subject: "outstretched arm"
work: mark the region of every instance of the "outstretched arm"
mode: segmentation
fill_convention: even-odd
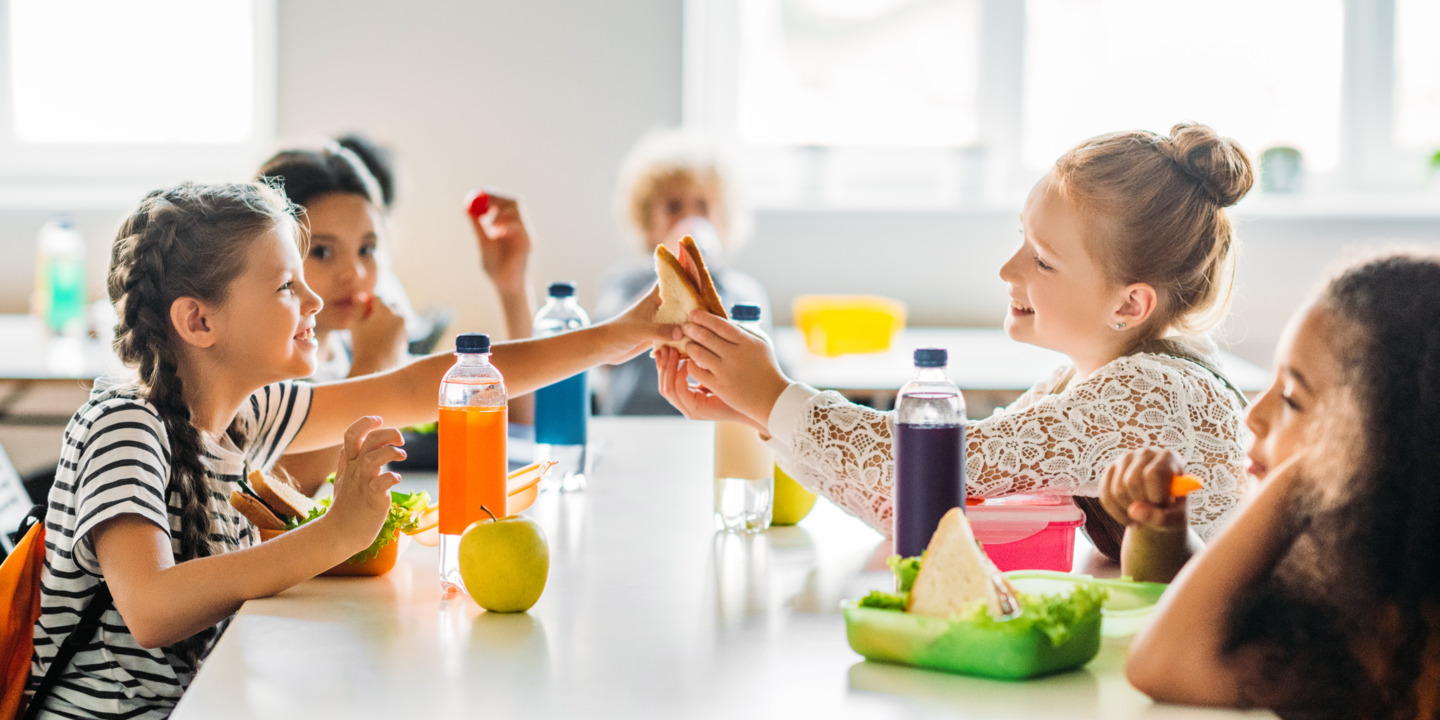
[[[678,339],[679,330],[674,326],[656,324],[653,320],[659,301],[658,288],[631,306],[625,313],[600,324],[561,335],[502,343],[492,346],[492,361],[502,374],[511,397],[523,395],[601,363],[621,363],[662,340]],[[438,417],[438,390],[442,378],[455,361],[450,353],[439,353],[416,360],[390,372],[315,386],[308,418],[286,452],[303,452],[335,445],[349,422],[362,415],[379,415],[390,425],[403,426],[435,421]]]

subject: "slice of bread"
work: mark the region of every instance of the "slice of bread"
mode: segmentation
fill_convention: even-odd
[[[941,520],[926,550],[922,564],[911,591],[907,611],[918,614],[946,618],[970,614],[979,606],[990,601],[992,591],[987,572],[988,561],[974,536],[961,508],[952,508]]]
[[[233,490],[228,502],[253,524],[259,529],[282,531],[286,528],[284,522],[261,501],[238,490]]]
[[[688,321],[690,313],[697,308],[724,318],[728,316],[693,238],[686,236],[680,242],[681,256],[677,258],[664,245],[657,246],[655,254],[655,267],[660,288],[661,302],[655,317],[656,323],[671,324],[682,324]],[[684,355],[688,340],[684,339],[677,341],[666,341],[656,344],[674,346]]]
[[[260,470],[255,470],[250,473],[248,478],[251,487],[260,498],[275,514],[283,519],[302,519],[308,517],[310,511],[316,507],[316,503],[285,480],[278,477],[266,477]]]

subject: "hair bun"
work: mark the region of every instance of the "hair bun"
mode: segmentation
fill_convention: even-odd
[[[1182,123],[1172,127],[1170,137],[1159,142],[1158,146],[1177,166],[1181,171],[1198,182],[1202,190],[1221,207],[1228,207],[1238,202],[1253,187],[1254,175],[1252,163],[1244,151],[1233,139],[1220,137],[1211,127],[1201,124]]]

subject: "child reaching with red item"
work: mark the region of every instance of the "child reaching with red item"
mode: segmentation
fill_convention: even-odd
[[[381,466],[404,456],[398,431],[382,426],[430,422],[438,419],[437,388],[453,357],[435,354],[378,374],[327,384],[296,382],[316,370],[315,318],[322,300],[305,284],[302,255],[304,236],[285,197],[261,182],[226,185],[187,184],[151,193],[123,224],[113,246],[107,288],[118,313],[115,350],[138,377],[120,386],[98,387],[66,427],[61,460],[48,501],[47,544],[29,687],[55,674],[54,690],[40,703],[40,717],[168,717],[206,653],[242,602],[282,591],[338,563],[373,542],[390,508],[388,488],[398,480]],[[613,320],[560,336],[494,345],[492,357],[514,395],[521,395],[602,362],[624,361],[661,340],[678,338],[678,328],[652,323],[659,297],[653,293]],[[251,469],[268,470],[282,454],[342,444],[333,505],[323,517],[261,544],[255,527],[226,501]],[[62,668],[52,663],[88,603],[108,596],[114,604],[103,612],[97,637]]]
[[[1342,272],[1292,320],[1276,351],[1276,379],[1250,412],[1246,423],[1254,433],[1249,470],[1260,482],[1259,489],[1230,526],[1179,573],[1150,624],[1133,642],[1126,670],[1133,685],[1157,700],[1187,704],[1270,708],[1284,717],[1440,718],[1440,577],[1434,556],[1440,544],[1440,314],[1440,255],[1396,254],[1365,261]],[[1145,463],[1136,455],[1114,471],[1115,485],[1139,491],[1125,512],[1158,532],[1126,539],[1146,558],[1183,558],[1184,553],[1163,547],[1162,532],[1184,531],[1181,519],[1164,520],[1170,503],[1145,501],[1144,495],[1180,464],[1153,452]],[[1117,506],[1129,498],[1115,492]]]
[[[1022,213],[1023,239],[1017,252],[999,271],[1012,297],[1005,327],[1009,337],[1065,353],[1072,362],[990,417],[970,422],[967,429],[967,494],[980,498],[1022,493],[1069,495],[1088,513],[1087,530],[1101,551],[1116,558],[1123,526],[1110,521],[1098,502],[1101,471],[1126,450],[1155,446],[1172,449],[1199,471],[1204,486],[1190,497],[1190,523],[1204,539],[1219,530],[1238,500],[1243,476],[1242,397],[1218,370],[1210,342],[1198,333],[1219,319],[1228,301],[1236,243],[1225,207],[1237,202],[1253,184],[1252,166],[1240,148],[1203,125],[1176,125],[1168,137],[1144,131],[1112,133],[1087,140],[1063,155],[1032,190]],[[823,495],[888,536],[892,531],[894,486],[893,416],[790,381],[779,369],[766,345],[719,318],[695,312],[683,331],[692,342],[684,366],[672,349],[657,353],[662,394],[689,417],[746,422],[768,437],[781,467],[804,486]],[[687,374],[702,387],[687,385]]]

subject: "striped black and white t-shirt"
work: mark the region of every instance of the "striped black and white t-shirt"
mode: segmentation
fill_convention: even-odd
[[[170,532],[177,563],[184,560],[179,549],[181,508],[178,495],[169,489],[170,451],[165,427],[152,405],[128,389],[96,390],[68,424],[46,521],[46,555],[41,594],[42,613],[35,627],[31,680],[32,689],[99,588],[101,580],[92,531],[104,521],[125,514],[139,515]],[[50,717],[85,718],[162,718],[168,716],[196,672],[172,648],[142,649],[113,606],[103,616],[95,639],[77,653],[44,706]],[[286,381],[264,387],[243,403],[236,422],[244,443],[240,448],[227,436],[218,440],[202,433],[212,526],[210,539],[217,553],[247,548],[256,542],[256,529],[227,502],[247,468],[268,470],[279,458],[305,421],[311,401],[311,385]],[[224,628],[224,623],[202,632],[207,651]]]

